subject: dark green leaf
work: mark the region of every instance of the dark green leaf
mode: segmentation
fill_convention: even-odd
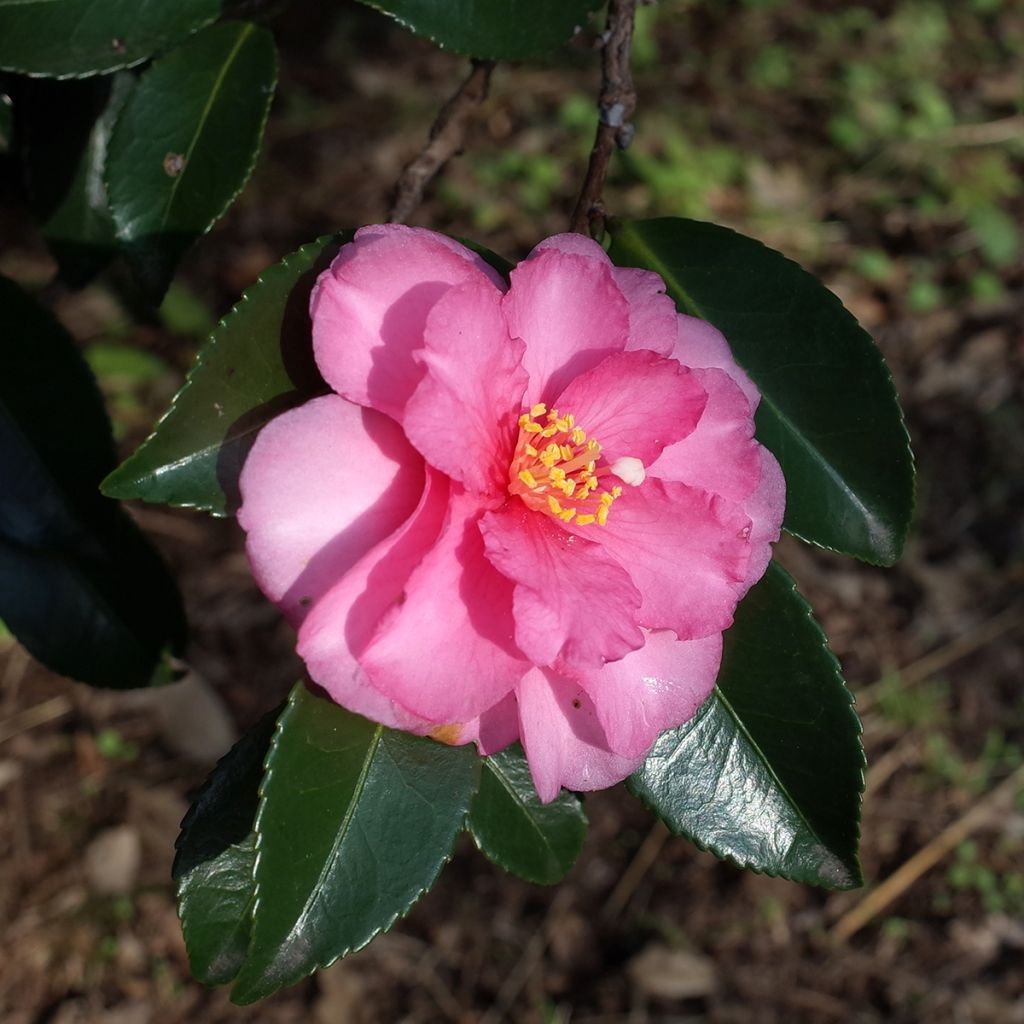
[[[725,633],[725,648],[716,690],[690,723],[661,735],[644,765],[629,779],[629,787],[675,832],[689,837],[699,846],[749,869],[830,888],[852,888],[862,883],[857,851],[864,762],[860,725],[835,660],[809,608],[786,573],[774,564],[740,604],[732,627]]]
[[[156,553],[121,508],[98,493],[97,485],[115,462],[109,424],[92,374],[62,327],[13,283],[0,277],[0,480],[0,616],[32,654],[53,670],[96,685],[122,687],[142,685],[167,678],[166,650],[179,650],[184,638],[183,614],[178,592]]]
[[[12,142],[13,112],[11,98],[6,94],[0,91],[0,155],[9,152]]]
[[[876,346],[831,292],[798,265],[756,241],[716,225],[674,218],[613,222],[610,256],[617,265],[644,267],[661,275],[681,311],[708,320],[724,333],[738,362],[751,376],[763,396],[756,417],[758,438],[779,458],[787,483],[786,529],[803,539],[874,563],[891,564],[900,556],[913,509],[913,465],[907,434],[891,377]]]
[[[522,749],[518,744],[488,758],[483,761],[480,787],[473,801],[468,821],[470,831],[478,847],[487,857],[506,870],[538,884],[553,884],[562,879],[573,865],[586,835],[587,820],[577,795],[564,791],[551,803],[543,804],[538,799]]]
[[[293,692],[277,730],[268,759],[257,823],[257,902],[248,957],[237,978],[231,999],[241,1004],[255,1001],[361,947],[396,921],[432,885],[451,852],[478,783],[479,759],[472,747],[454,747],[387,729],[352,714],[299,685]]]
[[[155,303],[162,298],[180,255],[221,216],[244,186],[255,164],[276,80],[276,56],[272,34],[250,23],[226,22],[208,28],[161,59],[146,72],[118,118],[109,147],[107,174],[109,201],[119,236],[140,286]]]
[[[175,0],[171,2],[153,2],[149,0],[0,0],[0,68],[38,76],[63,78],[86,76],[132,66],[178,43],[217,18],[220,12],[221,0]]]
[[[255,892],[255,825],[263,767],[280,707],[262,719],[219,761],[182,822],[173,870],[180,918],[193,977],[208,985],[225,984],[234,978],[243,964],[249,940]]]
[[[449,0],[362,0],[393,18],[417,34],[425,36],[443,47],[481,58],[506,59],[523,59],[550,51],[568,40],[579,27],[586,24],[589,13],[601,5],[602,0]]]
[[[514,265],[505,258],[480,244],[465,238],[457,237],[456,240],[479,256],[508,281],[509,277]]]
[[[32,211],[60,267],[61,277],[74,288],[86,284],[117,252],[114,224],[108,208],[103,173],[108,143],[113,124],[136,80],[129,73],[84,81],[20,80],[18,111]]]
[[[104,492],[113,497],[132,498],[206,510],[221,515],[238,509],[238,478],[243,463],[260,428],[273,417],[327,389],[313,361],[308,297],[317,276],[351,234],[324,238],[306,246],[266,271],[221,323],[201,351],[189,378],[148,440],[103,483]]]

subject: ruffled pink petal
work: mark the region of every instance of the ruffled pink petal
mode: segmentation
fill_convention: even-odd
[[[527,378],[522,366],[523,342],[510,339],[501,312],[501,295],[489,282],[474,280],[453,287],[440,298],[427,317],[423,349],[417,354],[427,371],[406,406],[404,422],[407,436],[430,463],[478,494],[502,494],[508,486],[508,471],[518,430],[517,422]]]
[[[752,494],[761,479],[760,447],[753,438],[754,426],[748,401],[736,382],[725,371],[717,369],[694,369],[693,374],[707,392],[708,400],[704,412],[692,433],[665,449],[648,470],[651,475],[680,482],[721,495],[732,501],[741,502]]]
[[[671,355],[675,347],[678,315],[674,301],[666,295],[664,281],[655,273],[635,268],[623,268],[615,267],[612,273],[629,304],[630,318],[628,350],[648,349],[663,355]]]
[[[516,500],[498,511],[485,514],[480,525],[487,558],[503,575],[516,582],[513,606],[517,645],[535,665],[582,670],[598,667],[606,660],[617,658],[644,643],[635,619],[642,598],[625,570],[597,544],[565,532],[546,514],[529,510]]]
[[[750,556],[740,593],[741,597],[762,577],[771,559],[772,551],[771,545],[779,540],[785,505],[785,482],[780,466],[772,453],[758,444],[758,453],[761,465],[761,478],[757,489],[743,504],[743,510],[752,522],[750,537]]]
[[[421,733],[429,732],[437,723],[415,716],[374,688],[358,660],[384,614],[402,600],[410,575],[436,540],[445,518],[449,492],[448,481],[442,474],[429,470],[420,504],[403,525],[366,555],[317,602],[299,629],[297,651],[305,662],[311,678],[328,692],[333,700],[352,711],[391,727]]]
[[[405,404],[425,372],[412,356],[422,345],[425,321],[432,307],[451,286],[472,280],[493,285],[496,291],[504,291],[502,278],[478,256],[451,239],[430,231],[398,225],[363,227],[320,276],[310,299],[314,353],[320,371],[333,389],[357,404],[374,407],[400,421]]]
[[[736,363],[728,344],[721,332],[708,322],[694,317],[679,315],[676,343],[672,356],[686,366],[693,368],[718,368],[724,370],[739,386],[748,399],[751,414],[755,411],[760,401],[760,393],[747,374]]]
[[[663,355],[671,354],[675,344],[677,311],[674,301],[665,294],[665,286],[661,277],[655,273],[635,268],[621,268],[613,265],[604,250],[597,242],[578,233],[563,233],[545,239],[532,250],[531,256],[550,249],[588,258],[608,266],[629,307],[628,349],[648,349]]]
[[[673,629],[680,639],[693,640],[719,632],[730,626],[749,559],[751,521],[740,507],[718,496],[675,482],[649,478],[639,487],[626,489],[612,507],[605,527],[568,525],[564,528],[596,540],[626,569],[644,599],[639,614],[640,625],[652,629]]]
[[[562,787],[580,792],[607,788],[627,777],[642,763],[644,757],[628,758],[610,751],[591,699],[578,685],[552,672],[534,668],[524,676],[517,689],[521,737],[537,793],[542,802],[554,801]]]
[[[415,714],[439,724],[466,723],[496,704],[512,689],[529,666],[513,643],[512,582],[497,571],[486,558],[478,524],[483,510],[479,498],[466,492],[453,491],[445,525],[437,542],[408,580],[404,601],[384,618],[360,660],[376,688]]]
[[[629,307],[606,261],[548,247],[538,252],[512,270],[510,289],[502,303],[511,336],[524,340],[526,348],[523,364],[530,378],[523,404],[528,407],[537,402],[551,402],[573,378],[593,367],[606,356],[624,349],[629,331]]]
[[[248,534],[246,545],[255,578],[265,594],[278,604],[292,623],[300,623],[310,607],[374,545],[393,531],[415,508],[424,487],[424,463],[393,420],[377,412],[357,406],[334,394],[314,399],[273,419],[260,433],[243,467],[239,485],[243,501],[237,519]]]
[[[668,630],[649,633],[642,648],[581,678],[581,684],[591,697],[610,749],[625,757],[643,757],[662,731],[679,726],[689,720],[712,691],[721,662],[722,636],[718,633],[696,640],[680,641]]]
[[[457,744],[472,742],[476,743],[479,753],[484,756],[496,753],[508,746],[519,738],[519,728],[518,705],[513,691],[493,707],[484,712],[477,718],[463,725],[454,741]]]
[[[639,458],[646,466],[655,461],[666,446],[687,436],[699,422],[708,398],[696,377],[677,362],[645,350],[611,354],[595,367],[575,378],[555,400],[560,414],[572,413],[577,424],[600,443],[604,457],[610,462],[624,456]]]

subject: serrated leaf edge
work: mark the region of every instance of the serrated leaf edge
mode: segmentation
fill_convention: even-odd
[[[277,272],[287,269],[293,261],[315,247],[322,249],[340,239],[346,232],[336,232],[321,237],[299,248],[265,269],[228,312],[221,318],[197,353],[194,363],[167,410],[162,414],[145,440],[100,483],[100,490],[109,497],[125,500],[129,499],[150,500],[136,488],[130,489],[120,485],[124,483],[138,484],[142,479],[156,479],[160,471],[172,469],[199,455],[204,455],[221,447],[223,442],[198,449],[170,463],[166,463],[157,470],[124,482],[120,478],[126,475],[132,465],[159,433],[164,424],[176,410],[179,402],[186,394],[193,382],[194,375],[203,369],[205,361],[235,317],[248,301],[252,300]],[[154,502],[172,507],[205,511],[219,518],[228,518],[231,512],[217,510],[209,504],[191,501]],[[262,425],[253,429],[261,429]]]
[[[220,87],[227,72],[247,39],[256,31],[270,40],[273,73],[267,90],[255,144],[238,186],[227,198],[219,210],[195,236],[195,241],[208,233],[216,222],[225,214],[247,185],[259,159],[270,109],[276,90],[279,74],[279,65],[274,37],[268,30],[249,21],[228,21],[216,23],[222,25],[241,24],[242,29],[231,51],[222,65],[203,111],[197,128],[185,157],[185,169],[174,179],[170,196],[161,219],[161,229],[166,226],[166,217],[181,180],[188,169],[189,159],[201,134],[210,110],[213,96]],[[137,240],[125,237],[118,215],[111,202],[109,154],[119,133],[125,130],[123,126],[126,113],[143,82],[162,61],[196,38],[201,30],[197,30],[178,46],[162,55],[143,74],[139,83],[120,110],[110,133],[104,167],[103,183],[110,213],[114,223],[116,237],[124,251]],[[210,28],[213,22],[208,22],[202,29]]]
[[[883,381],[888,387],[889,395],[896,410],[902,440],[910,462],[909,489],[907,516],[894,537],[895,547],[892,557],[887,560],[853,553],[807,536],[784,525],[786,532],[811,545],[851,557],[872,565],[891,566],[901,557],[916,510],[916,476],[914,455],[906,420],[892,374],[877,343],[836,295],[798,262],[759,240],[722,225],[686,218],[665,217],[640,220],[612,220],[609,225],[611,236],[626,234],[633,224],[649,224],[667,220],[688,222],[711,226],[763,249],[818,282],[827,301],[837,308],[842,316],[848,319],[865,338],[883,373]],[[632,235],[632,244],[652,259],[646,266],[655,271],[667,283],[672,277],[662,260],[645,245],[638,235]],[[694,316],[711,323],[701,307],[683,287],[674,285]],[[788,425],[790,419],[782,414],[773,399],[758,383],[757,387],[763,401],[779,420]],[[826,460],[817,459],[833,479],[839,479],[834,468]],[[795,434],[802,446],[807,449],[806,443],[800,434]],[[851,492],[859,507],[865,507],[859,497]],[[875,532],[868,519],[864,519],[869,525],[869,536]]]
[[[636,789],[631,776],[626,780],[628,791],[666,825],[673,834],[688,839],[699,849],[742,870],[748,870],[760,875],[779,878],[832,890],[847,890],[863,885],[863,872],[857,852],[862,834],[861,816],[858,812],[854,830],[855,848],[853,864],[847,863],[844,858],[837,856],[820,838],[791,797],[772,766],[767,760],[716,685],[714,695],[723,702],[731,717],[750,742],[762,762],[779,785],[779,790],[820,845],[851,873],[851,884],[826,884],[821,878],[797,872],[776,871],[750,863],[730,853],[718,850],[712,845],[682,830],[677,831],[670,823],[664,820],[652,802]],[[827,637],[814,616],[810,604],[799,591],[793,578],[773,560],[768,571],[779,572],[801,605],[804,615],[820,638],[820,645],[830,660],[834,676],[847,700],[847,708],[855,726],[856,746],[859,756],[858,810],[862,809],[865,784],[866,757],[863,744],[863,726],[855,710],[856,699],[842,676],[840,664],[828,644]]]
[[[60,81],[79,80],[108,75],[124,70],[132,69],[172,51],[182,45],[195,35],[218,20],[220,13],[215,11],[207,18],[199,22],[183,36],[166,49],[160,47],[137,59],[91,71],[56,74],[37,71],[30,71],[10,65],[0,66],[0,70],[23,75],[30,78]]]
[[[247,1005],[286,987],[290,987],[319,970],[328,968],[339,960],[364,948],[377,936],[390,930],[432,888],[444,867],[451,861],[458,838],[464,828],[455,828],[448,853],[440,861],[436,871],[426,884],[419,888],[405,907],[397,911],[363,943],[346,948],[324,962],[316,961],[310,968],[299,975],[274,985],[269,991],[259,991],[251,997],[239,994],[237,983],[230,996],[232,1002],[238,1005]],[[252,918],[258,913],[260,886],[256,879],[261,855],[261,838],[260,823],[265,805],[264,790],[274,771],[272,762],[285,721],[306,685],[301,680],[291,689],[286,707],[278,719],[267,755],[264,761],[264,773],[260,788],[260,804],[255,824],[256,840],[253,874],[255,888]],[[385,726],[375,723],[373,753],[367,757],[357,785],[357,791],[362,788],[385,731]],[[353,799],[337,832],[332,847],[332,856],[337,849],[342,835],[358,800]],[[323,876],[323,868],[314,892],[318,892]],[[253,935],[250,931],[250,951],[252,947]],[[246,967],[244,962],[238,974]]]
[[[482,759],[481,771],[489,769],[518,807],[522,808],[524,817],[529,821],[533,831],[541,837],[544,846],[555,864],[559,864],[559,859],[552,848],[544,831],[536,826],[526,804],[498,767],[493,758],[488,756]],[[504,870],[534,884],[543,885],[553,885],[564,879],[572,868],[579,853],[579,849],[568,867],[556,878],[550,880],[535,877],[515,869],[495,857],[485,848],[472,825],[472,801],[466,817],[467,829],[478,850],[489,860]],[[567,794],[575,801],[580,814],[585,836],[589,823],[581,802],[577,795],[563,789],[562,794]]]

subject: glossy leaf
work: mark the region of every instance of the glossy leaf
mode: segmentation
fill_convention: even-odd
[[[35,657],[57,672],[100,686],[129,687],[165,680],[170,672],[165,653],[178,650],[184,641],[184,621],[180,598],[158,555],[120,507],[98,494],[98,483],[116,460],[108,421],[94,379],[70,338],[58,323],[13,283],[0,277],[0,480],[0,617]]]
[[[829,888],[853,888],[862,883],[857,851],[864,762],[859,723],[836,662],[807,604],[788,575],[774,563],[737,609],[735,623],[725,634],[723,662],[715,691],[691,722],[661,735],[643,766],[629,779],[629,786],[675,833],[687,836],[699,846],[748,869]]]
[[[87,76],[133,66],[180,42],[220,16],[221,0],[175,0],[171,2],[153,2],[149,0],[0,0],[0,68],[38,76],[61,78]]]
[[[567,874],[580,851],[587,829],[587,821],[579,797],[565,790],[550,804],[542,804],[537,796],[522,748],[518,744],[483,760],[480,787],[473,801],[468,821],[469,829],[479,849],[497,865],[529,881],[541,884],[555,884]]]
[[[326,237],[304,247],[266,271],[214,331],[173,404],[144,444],[103,482],[105,494],[201,509],[220,515],[237,510],[239,500],[237,482],[241,467],[259,429],[274,416],[327,389],[313,361],[308,297],[319,273],[350,235]]]
[[[224,984],[233,979],[242,965],[248,947],[255,896],[255,825],[263,768],[280,708],[261,719],[218,763],[197,796],[182,823],[172,874],[176,884],[178,909],[193,977],[208,985]]]
[[[913,509],[913,463],[903,419],[890,374],[873,342],[830,291],[795,263],[754,240],[715,225],[676,218],[613,222],[610,256],[618,265],[644,267],[661,275],[681,311],[710,321],[725,334],[736,358],[758,386],[763,398],[756,415],[757,436],[780,460],[787,482],[786,529],[803,539],[874,563],[891,564],[900,556]]]
[[[389,730],[350,713],[299,684],[279,722],[267,762],[257,823],[257,901],[248,955],[231,995],[237,1003],[251,1003],[365,945],[378,933],[390,927],[432,884],[451,853],[479,780],[479,759],[472,747],[449,747],[426,738]]]
[[[390,16],[417,34],[425,36],[443,47],[480,58],[521,59],[545,53],[563,44],[587,21],[589,13],[601,5],[601,0],[448,0],[362,0],[371,6]]]
[[[114,223],[109,211],[103,175],[107,149],[113,125],[136,80],[128,73],[82,81],[20,80],[18,119],[23,134],[26,175],[33,213],[59,266],[62,278],[74,288],[84,285],[117,254]]]
[[[250,23],[226,22],[208,28],[158,61],[146,72],[118,118],[110,143],[107,171],[109,201],[118,233],[139,284],[154,303],[162,299],[180,255],[221,216],[244,186],[255,164],[276,80],[276,54],[271,33]]]

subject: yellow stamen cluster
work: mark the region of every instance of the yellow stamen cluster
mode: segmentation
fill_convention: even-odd
[[[510,471],[510,492],[519,495],[530,508],[546,512],[566,523],[606,525],[611,504],[622,494],[618,485],[601,492],[599,478],[608,471],[606,467],[598,468],[602,446],[576,424],[573,415],[561,415],[557,409],[547,410],[546,404],[538,403],[520,417],[518,442]]]

